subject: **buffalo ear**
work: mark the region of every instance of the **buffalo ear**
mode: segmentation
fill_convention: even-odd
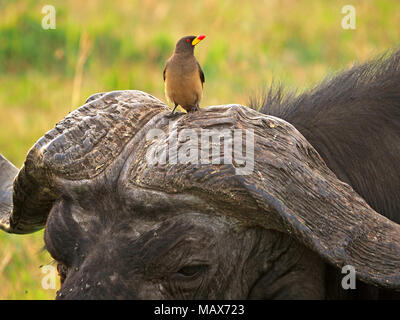
[[[13,199],[13,184],[14,180],[18,173],[18,169],[10,162],[0,154],[0,229],[7,231],[10,226],[9,220],[9,216],[13,206],[12,203]]]
[[[317,152],[295,128],[286,122],[266,116],[251,117],[252,112],[246,112],[246,128],[253,128],[255,133],[254,156],[254,172],[250,175],[239,177],[242,186],[246,189],[249,199],[255,201],[259,209],[257,213],[248,214],[248,219],[266,228],[271,228],[271,221],[275,222],[274,229],[290,234],[331,264],[341,269],[345,265],[353,266],[359,279],[367,283],[392,289],[400,289],[400,226],[375,211],[348,185],[337,178],[328,168]]]

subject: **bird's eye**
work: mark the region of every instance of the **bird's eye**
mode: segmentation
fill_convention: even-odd
[[[190,43],[190,39],[189,38],[186,40],[189,44]]]

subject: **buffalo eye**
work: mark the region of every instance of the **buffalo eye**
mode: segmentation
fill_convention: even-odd
[[[207,268],[207,265],[187,265],[178,270],[177,275],[181,276],[179,277],[189,278],[193,278],[199,275],[204,272]]]

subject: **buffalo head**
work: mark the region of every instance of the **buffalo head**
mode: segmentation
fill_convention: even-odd
[[[265,115],[240,105],[211,106],[195,113],[171,115],[170,109],[158,99],[139,91],[117,91],[91,96],[85,105],[71,113],[38,141],[29,151],[24,165],[19,171],[2,157],[0,161],[0,227],[7,232],[21,234],[34,232],[44,227],[46,248],[58,262],[62,283],[57,298],[233,298],[324,298],[327,290],[325,262],[340,269],[344,265],[354,265],[358,278],[366,283],[389,289],[400,289],[400,226],[376,212],[348,185],[338,180],[308,141],[290,124],[278,118]]]

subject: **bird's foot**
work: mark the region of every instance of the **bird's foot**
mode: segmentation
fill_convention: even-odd
[[[166,115],[168,119],[169,118],[173,118],[177,116],[182,115],[183,113],[178,111],[176,112],[175,113],[175,108],[172,112]]]
[[[187,110],[188,114],[190,112],[193,112],[200,111],[199,105],[198,107],[197,105]]]

